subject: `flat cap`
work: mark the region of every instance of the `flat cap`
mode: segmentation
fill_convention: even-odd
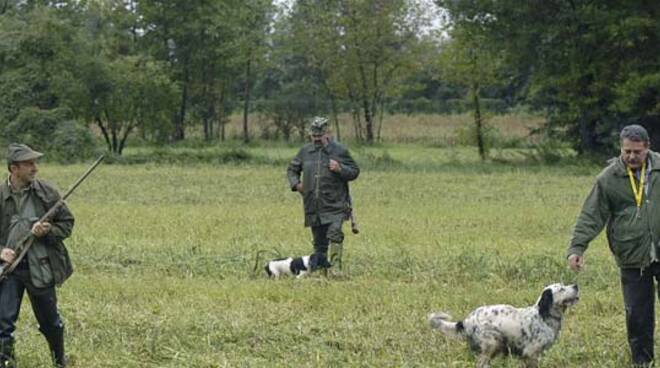
[[[28,146],[24,144],[15,143],[11,143],[8,147],[7,156],[7,163],[10,164],[14,162],[18,162],[32,160],[39,158],[44,155],[41,153],[33,150]]]

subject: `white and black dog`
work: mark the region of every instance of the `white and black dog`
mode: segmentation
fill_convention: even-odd
[[[302,278],[310,272],[314,271],[319,268],[326,268],[331,267],[324,254],[315,253],[311,255],[294,258],[290,257],[286,258],[280,258],[269,261],[264,268],[269,277],[274,278],[278,278],[282,275],[296,276],[296,278]]]
[[[480,307],[473,311],[463,320],[459,322],[453,322],[448,314],[441,312],[429,314],[428,320],[432,328],[438,329],[448,336],[467,340],[471,349],[479,354],[477,368],[485,368],[490,367],[490,360],[499,354],[511,354],[519,356],[523,359],[525,367],[537,367],[540,355],[555,342],[559,334],[563,314],[568,307],[576,304],[579,299],[578,285],[551,284],[544,289],[536,304],[525,308],[518,308],[508,305],[493,305]]]

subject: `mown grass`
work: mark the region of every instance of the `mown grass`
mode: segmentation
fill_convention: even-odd
[[[428,328],[425,315],[432,310],[445,310],[460,318],[480,304],[505,303],[521,306],[533,303],[546,283],[579,281],[582,293],[582,302],[567,314],[560,340],[542,359],[542,367],[620,367],[629,362],[624,331],[624,316],[617,272],[602,236],[589,249],[587,272],[577,276],[565,270],[564,253],[577,212],[599,168],[595,166],[544,166],[533,164],[479,163],[474,149],[445,149],[403,145],[353,149],[355,158],[364,167],[360,178],[352,186],[361,233],[346,236],[345,277],[329,279],[318,276],[300,280],[268,280],[263,273],[252,274],[256,251],[267,250],[285,255],[304,255],[311,252],[310,232],[302,226],[301,198],[288,190],[285,179],[286,161],[296,153],[296,147],[283,145],[260,148],[241,147],[252,159],[220,163],[203,160],[171,164],[103,165],[82,185],[69,202],[78,220],[68,246],[77,271],[59,292],[59,304],[67,326],[67,346],[76,367],[469,367],[475,364],[464,343],[448,340]],[[17,334],[18,356],[24,367],[47,367],[46,343],[38,333],[26,299]],[[45,164],[39,174],[65,189],[86,167]],[[517,361],[499,358],[494,367],[515,367]],[[149,151],[133,148],[128,154],[149,156]]]

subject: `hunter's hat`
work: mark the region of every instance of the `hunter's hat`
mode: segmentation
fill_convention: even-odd
[[[324,117],[314,117],[311,122],[310,126],[310,130],[311,134],[316,135],[320,135],[325,134],[328,130],[328,119]]]
[[[8,146],[7,157],[7,163],[10,164],[14,162],[18,162],[32,160],[40,158],[44,154],[33,150],[28,146],[24,144],[12,143]]]

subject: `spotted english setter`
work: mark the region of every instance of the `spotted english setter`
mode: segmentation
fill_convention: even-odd
[[[559,335],[563,314],[568,307],[577,303],[579,299],[578,285],[551,284],[544,289],[536,304],[525,308],[518,308],[508,305],[492,305],[479,307],[460,322],[452,322],[449,314],[438,312],[429,314],[428,320],[431,327],[440,331],[450,337],[467,340],[471,349],[478,354],[477,368],[489,368],[491,359],[500,354],[513,354],[523,359],[524,366],[530,368],[538,367],[538,362],[541,354],[555,342]]]

